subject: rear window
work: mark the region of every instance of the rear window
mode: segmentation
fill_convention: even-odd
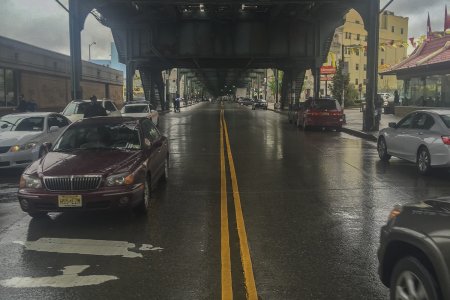
[[[440,117],[444,123],[447,127],[448,128],[450,128],[450,115],[440,115]]]
[[[68,116],[75,114],[84,114],[85,110],[90,104],[91,103],[85,102],[80,102],[78,103],[70,103],[63,112],[63,115]]]
[[[311,106],[315,109],[325,110],[334,110],[338,109],[338,105],[336,101],[332,100],[317,100],[313,102]]]
[[[147,113],[149,110],[147,105],[129,105],[124,107],[124,113]]]

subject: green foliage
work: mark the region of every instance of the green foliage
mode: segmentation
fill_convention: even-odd
[[[273,95],[275,95],[276,91],[276,87],[275,76],[270,82],[269,80],[268,86]],[[283,77],[283,73],[282,71],[278,71],[278,93],[281,94],[282,82]]]
[[[342,106],[342,100],[348,95],[343,95],[343,94],[344,89],[346,94],[350,91],[348,90],[349,86],[349,83],[350,79],[348,73],[347,75],[343,74],[343,69],[344,67],[342,62],[340,62],[337,69],[336,73],[333,79],[331,87],[331,91],[333,95],[334,98],[338,100],[338,101]]]
[[[356,100],[359,98],[359,92],[357,88],[356,88],[354,84],[350,84],[346,87],[345,98],[345,105],[346,107],[354,105]]]

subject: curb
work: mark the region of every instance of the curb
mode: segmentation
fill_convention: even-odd
[[[341,131],[351,135],[365,139],[371,141],[377,142],[378,139],[374,135],[360,131],[351,129],[344,127],[343,126]]]

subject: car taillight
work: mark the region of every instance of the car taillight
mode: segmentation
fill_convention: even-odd
[[[442,140],[444,144],[449,145],[450,145],[450,136],[442,136]]]
[[[309,116],[319,116],[320,114],[321,113],[309,110],[306,110],[306,115]]]
[[[343,113],[338,111],[336,112],[330,112],[329,115],[334,116],[341,116],[342,114]]]

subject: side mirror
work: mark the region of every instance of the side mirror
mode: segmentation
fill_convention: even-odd
[[[52,147],[52,143],[48,142],[44,142],[42,145],[43,150],[44,154],[44,155],[48,153],[48,151],[49,153]]]
[[[388,125],[390,128],[397,128],[397,123],[393,122],[389,122]]]
[[[49,128],[49,132],[57,132],[60,128],[57,126],[52,126]]]
[[[112,113],[111,112],[110,110],[106,110],[106,112],[108,115]]]

